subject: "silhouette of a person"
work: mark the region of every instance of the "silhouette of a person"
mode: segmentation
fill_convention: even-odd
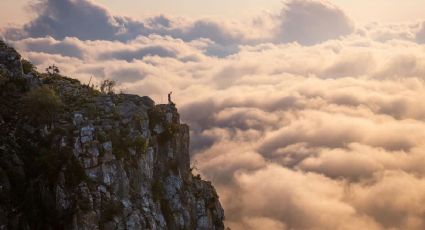
[[[172,92],[171,91],[168,95],[168,102],[170,105],[174,105],[174,104],[171,99]]]

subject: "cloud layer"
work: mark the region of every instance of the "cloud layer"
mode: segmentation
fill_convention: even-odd
[[[295,0],[287,1],[280,13],[264,14],[249,22],[242,23],[213,20],[208,18],[193,20],[187,20],[180,18],[167,17],[163,15],[142,20],[137,20],[127,17],[113,15],[104,7],[97,4],[91,0],[38,0],[31,5],[32,10],[39,13],[32,21],[20,28],[8,28],[5,33],[6,37],[14,40],[29,37],[41,37],[50,36],[56,39],[63,39],[67,37],[75,37],[81,40],[106,40],[113,41],[118,40],[123,42],[132,40],[139,36],[145,36],[153,34],[164,36],[170,36],[187,41],[191,41],[202,38],[207,39],[221,47],[222,51],[241,44],[248,44],[266,42],[275,42],[279,43],[294,42],[307,45],[311,45],[350,34],[354,31],[354,24],[342,10],[326,1],[304,0]]]
[[[71,0],[51,1],[44,0],[35,5],[41,14],[22,28],[6,29],[4,36],[29,59],[42,68],[55,63],[66,73],[86,83],[92,75],[99,81],[105,78],[117,80],[124,92],[151,96],[158,102],[166,103],[166,94],[172,90],[183,120],[191,125],[193,163],[203,176],[214,182],[226,211],[226,224],[233,229],[354,229],[425,229],[425,209],[421,205],[425,199],[425,108],[422,101],[425,96],[425,47],[422,43],[424,27],[417,23],[393,25],[370,24],[356,27],[342,10],[324,1],[298,0],[286,2],[281,12],[269,13],[243,23],[220,21],[216,19],[186,19],[161,16],[139,20],[113,15],[105,8],[85,0]],[[99,31],[87,31],[88,27],[74,27],[81,20],[98,25]],[[63,12],[65,5],[71,14]]]

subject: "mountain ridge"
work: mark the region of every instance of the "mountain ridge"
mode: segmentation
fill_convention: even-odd
[[[181,124],[178,112],[174,104],[156,105],[152,99],[135,95],[101,92],[74,79],[62,76],[57,69],[40,74],[30,62],[21,59],[20,54],[0,40],[0,229],[223,229],[224,212],[215,189],[211,184],[192,174],[190,166],[189,143],[189,126]]]

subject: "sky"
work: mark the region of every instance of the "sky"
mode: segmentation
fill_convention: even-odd
[[[32,9],[32,19],[4,15],[23,10],[17,5],[8,9],[9,2],[2,1],[0,35],[41,70],[54,63],[67,75],[86,83],[94,75],[94,82],[110,79],[117,81],[119,90],[153,98],[158,103],[166,103],[166,94],[173,90],[173,101],[177,104],[182,121],[190,125],[192,163],[204,179],[210,180],[216,188],[225,211],[227,226],[234,230],[291,230],[323,230],[327,229],[350,230],[364,229],[379,230],[421,230],[425,228],[425,111],[425,21],[419,10],[425,8],[422,1],[358,1],[292,0],[281,2],[232,1],[231,5],[217,0],[214,6],[193,1],[180,2],[155,1],[118,1],[62,0],[41,0]]]
[[[195,16],[199,17],[208,16],[221,16],[233,18],[246,17],[251,14],[255,14],[262,10],[275,10],[280,8],[282,4],[283,0],[223,0],[207,1],[191,0],[175,1],[171,0],[149,1],[144,1],[126,0],[122,1],[108,0],[99,0],[98,2],[109,6],[113,11],[121,13],[127,13],[133,16],[137,16],[141,14],[159,13],[170,13],[185,16]],[[395,22],[411,20],[416,20],[420,18],[424,18],[423,10],[425,7],[425,2],[420,0],[410,0],[406,1],[392,0],[333,0],[332,2],[348,12],[357,20],[364,22],[374,21]]]
[[[115,13],[139,18],[147,15],[164,14],[171,14],[180,16],[201,17],[212,16],[216,17],[239,18],[245,18],[257,14],[261,11],[272,11],[278,9],[282,6],[282,0],[216,0],[212,1],[186,0],[177,1],[169,0],[97,0],[95,1],[106,6]],[[416,20],[425,18],[423,11],[425,7],[425,2],[421,0],[410,0],[406,1],[392,0],[335,0],[330,1],[343,9],[358,22],[364,23],[377,21],[378,22],[400,22]],[[4,10],[0,16],[0,25],[3,26],[10,23],[21,24],[30,20],[33,14],[28,12],[25,7],[31,0],[4,0],[0,2],[0,8]]]

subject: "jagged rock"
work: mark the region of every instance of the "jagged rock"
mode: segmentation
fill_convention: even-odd
[[[150,98],[124,94],[104,95],[71,79],[59,75],[44,77],[40,74],[35,74],[39,83],[53,89],[64,104],[64,110],[52,118],[52,122],[48,124],[34,124],[15,106],[27,92],[13,90],[10,94],[14,97],[0,97],[0,229],[100,229],[223,229],[224,213],[212,184],[193,176],[190,169],[189,138],[189,126],[180,123],[179,115],[175,105],[156,105]],[[21,78],[20,56],[12,49],[0,43],[0,67],[7,70],[8,78]],[[1,88],[0,93],[8,96],[8,88]],[[36,84],[22,89],[28,89],[40,87]]]
[[[22,77],[23,75],[23,71],[20,54],[13,48],[8,46],[2,41],[0,39],[0,71],[1,75],[5,76],[14,77]]]
[[[89,143],[87,142],[93,141],[93,132],[96,130],[90,124],[89,126],[83,127],[80,130],[80,140],[82,144]]]
[[[77,111],[74,115],[73,122],[74,125],[78,127],[78,126],[82,125],[82,124],[84,120],[84,118],[82,114],[78,112]]]

